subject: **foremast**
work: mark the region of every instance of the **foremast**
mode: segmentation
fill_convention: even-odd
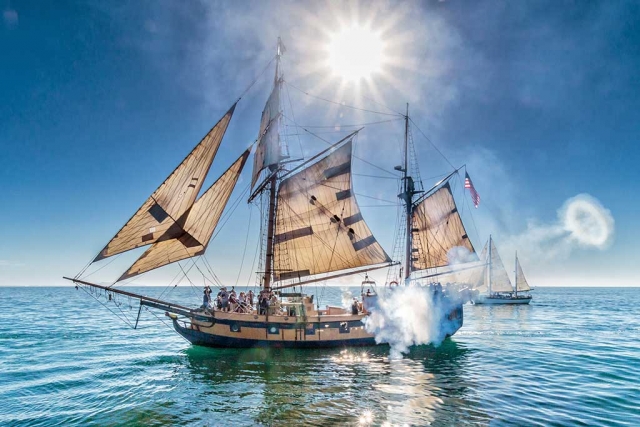
[[[457,168],[427,191],[423,190],[416,159],[409,157],[416,154],[412,150],[409,122],[408,105],[407,103],[404,133],[404,150],[403,165],[394,168],[402,173],[401,193],[397,195],[402,201],[404,205],[405,216],[400,223],[405,229],[404,237],[404,251],[397,251],[404,254],[404,261],[400,275],[406,284],[411,280],[412,273],[423,270],[427,270],[427,274],[419,278],[432,277],[455,272],[455,269],[433,274],[433,270],[441,267],[452,266],[449,256],[449,251],[455,248],[465,248],[471,256],[476,252],[467,234],[453,196],[450,180],[459,170]],[[456,263],[467,263],[470,259],[464,260],[457,259]],[[461,270],[467,269],[469,265],[464,265]],[[414,173],[416,179],[410,174],[410,170]],[[420,188],[416,190],[416,182]]]
[[[265,271],[263,279],[263,289],[268,290],[271,288],[272,278],[273,256],[274,256],[273,250],[274,244],[275,222],[276,206],[277,200],[276,195],[278,179],[277,174],[280,168],[280,164],[281,160],[279,155],[276,163],[269,166],[269,183],[268,185],[269,191],[267,233],[267,242],[265,254]],[[278,37],[276,57],[276,64],[274,82],[274,91],[279,91],[280,79],[280,62],[282,53],[282,43],[280,37]],[[277,133],[280,129],[274,129]],[[279,101],[279,92],[278,99]]]

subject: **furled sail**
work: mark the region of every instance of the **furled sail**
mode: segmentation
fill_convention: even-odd
[[[279,131],[279,121],[281,117],[280,104],[280,94],[282,79],[276,81],[275,85],[269,97],[262,113],[258,143],[255,151],[252,179],[252,187],[254,186],[260,174],[263,169],[276,164],[282,159]]]
[[[516,258],[516,279],[517,291],[527,291],[531,290],[531,289],[525,277],[519,261],[517,257]]]
[[[491,283],[491,292],[512,292],[513,288],[507,272],[495,245],[494,241],[491,238],[490,243],[491,246],[490,251],[491,257],[490,261]]]
[[[203,254],[234,188],[250,152],[249,148],[234,163],[193,205],[164,235],[160,236],[157,240],[117,281],[123,280],[180,260]]]
[[[159,238],[177,237],[178,234],[170,235],[180,229],[174,226],[193,204],[202,186],[225,133],[235,108],[235,103],[231,108],[207,134],[202,140],[158,188],[95,258],[94,262],[119,253],[157,242]]]
[[[284,280],[389,262],[390,258],[377,241],[364,221],[352,190],[351,167],[352,141],[349,141],[314,164],[283,180],[279,188],[277,196],[276,226],[274,240],[274,272],[275,280]]]
[[[464,248],[473,254],[475,250],[468,237],[458,211],[448,182],[423,200],[414,208],[412,225],[413,229],[412,251],[416,256],[412,257],[411,267],[413,271],[439,267],[449,265],[448,255],[451,250],[459,247]]]

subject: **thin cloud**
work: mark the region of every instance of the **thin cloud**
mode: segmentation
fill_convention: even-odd
[[[25,265],[24,263],[7,260],[0,259],[0,267],[20,267]]]
[[[5,26],[10,28],[18,25],[19,20],[17,11],[16,11],[12,9],[8,9],[3,12],[3,21]]]

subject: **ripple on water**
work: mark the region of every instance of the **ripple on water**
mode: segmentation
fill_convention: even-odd
[[[134,426],[219,425],[368,425],[409,425],[420,426],[585,425],[640,426],[640,393],[636,380],[640,375],[640,289],[605,290],[599,289],[538,289],[530,307],[465,306],[465,325],[459,333],[439,346],[416,346],[403,360],[390,360],[388,347],[319,351],[209,349],[191,346],[144,311],[139,330],[127,329],[102,308],[72,289],[0,289],[0,425],[130,425]],[[326,288],[327,303],[341,303],[341,290]],[[179,301],[198,300],[188,289],[177,289]]]

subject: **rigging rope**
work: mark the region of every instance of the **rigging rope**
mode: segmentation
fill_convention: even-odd
[[[259,79],[266,71],[277,57],[277,55],[270,60],[264,68],[253,80],[249,85],[241,94],[236,102],[241,100],[244,96],[254,85]]]
[[[251,206],[253,205],[250,205],[249,213],[247,232],[245,239],[244,247],[243,252],[242,258],[240,266],[238,270],[238,275],[235,282],[235,286],[238,286],[239,281],[244,263],[247,248],[248,244],[248,240],[251,228],[251,223],[252,211]]]
[[[344,102],[340,102],[331,100],[314,95],[311,94],[293,85],[287,81],[282,80],[287,86],[291,86],[292,88],[297,90],[306,95],[316,99],[343,107],[361,111],[366,112],[383,115],[390,116],[399,116],[395,112],[394,114],[371,110],[357,107],[346,104]]]
[[[453,169],[457,169],[453,165],[448,159],[432,141],[426,135],[417,125],[413,120],[414,119],[410,118],[409,119],[416,128],[422,135],[442,157]]]
[[[395,174],[383,168],[365,160],[353,154],[352,155],[353,157],[378,169],[399,179]],[[313,136],[330,145],[333,145],[333,143],[321,137],[305,128],[302,129],[304,130]]]
[[[344,128],[358,128],[360,127],[374,125],[387,123],[394,122],[402,120],[402,118],[393,118],[395,119],[390,119],[363,123],[359,124],[346,124],[324,125],[297,125],[302,128],[323,129],[336,129],[337,127]],[[292,120],[290,117],[284,116],[287,120]],[[343,130],[337,130],[334,132],[340,132]]]

